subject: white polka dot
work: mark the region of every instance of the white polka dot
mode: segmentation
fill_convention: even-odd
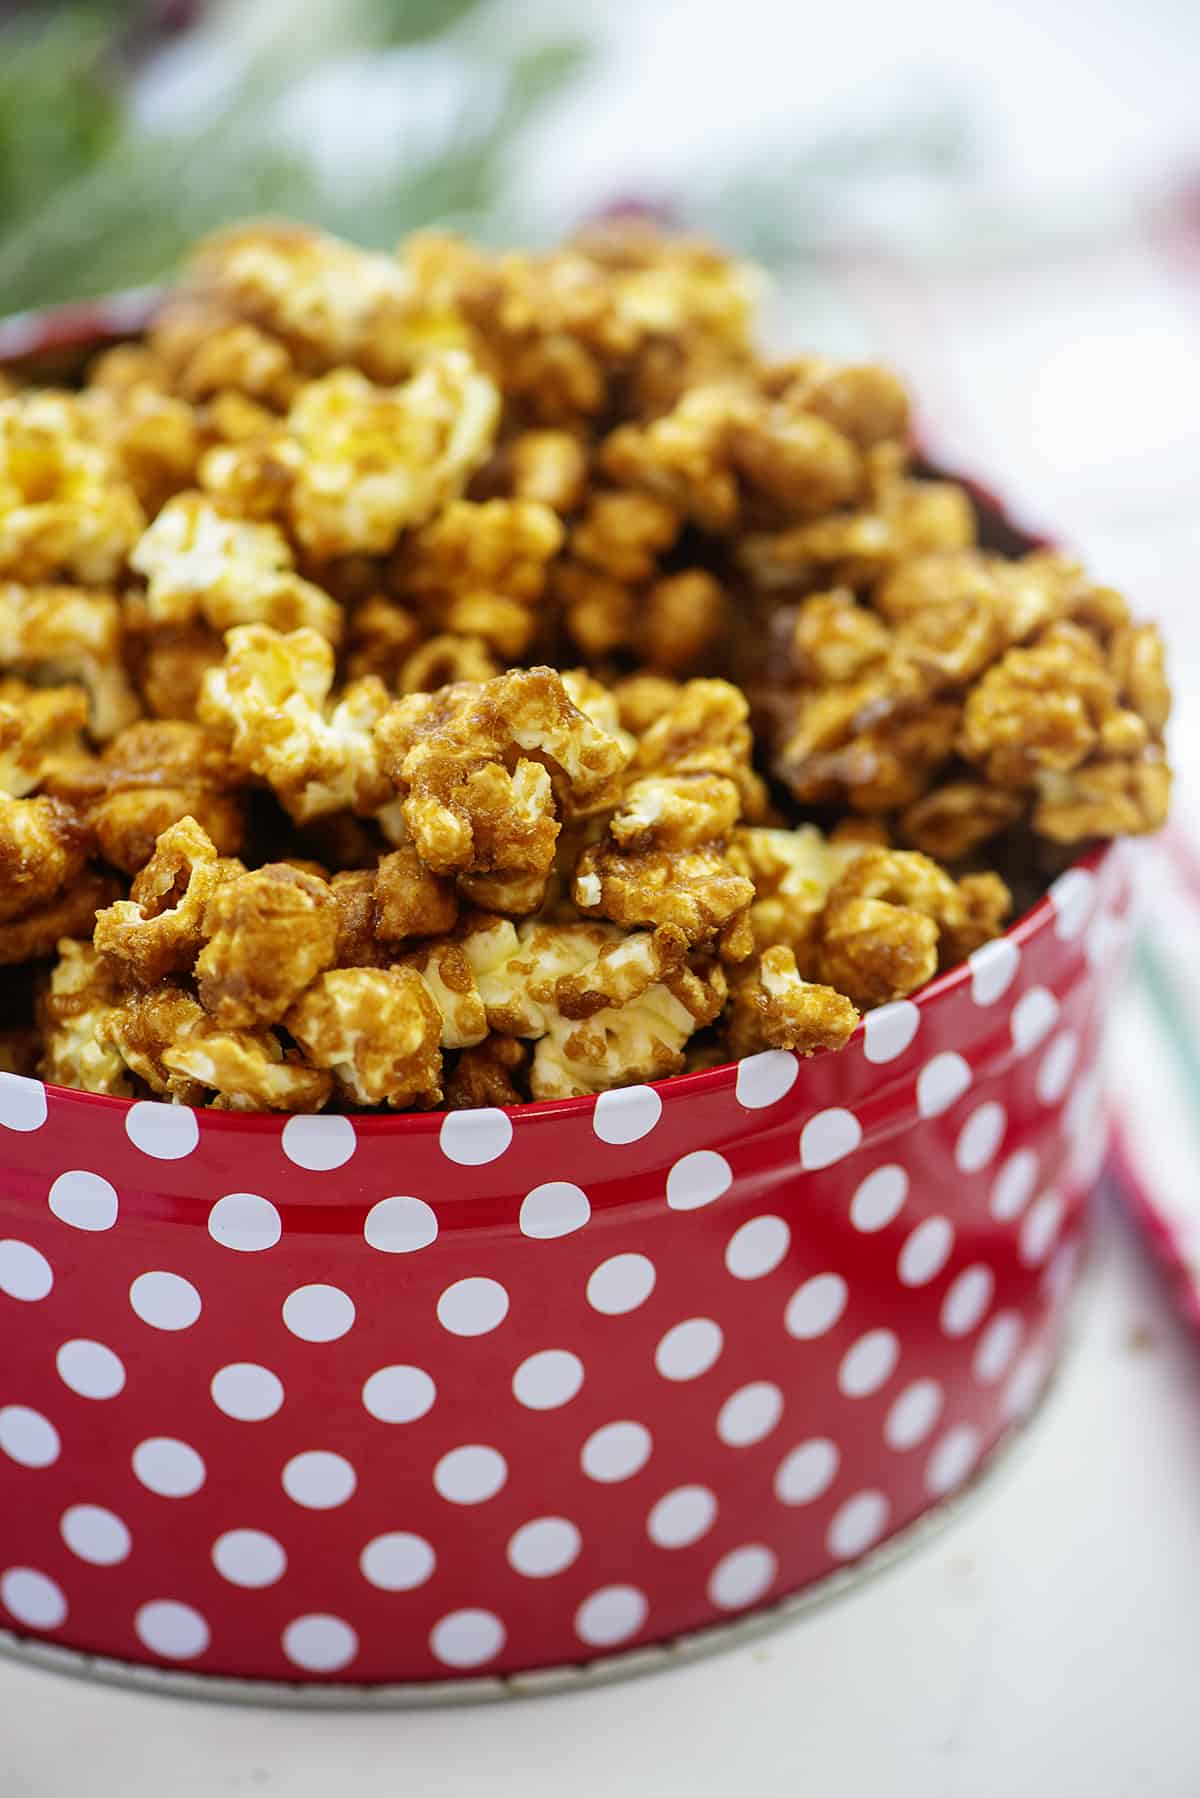
[[[722,1405],[717,1417],[716,1428],[719,1438],[730,1446],[742,1447],[761,1440],[776,1427],[784,1409],[784,1396],[777,1385],[766,1381],[756,1381],[739,1388]]]
[[[598,1096],[592,1118],[593,1131],[600,1140],[612,1145],[625,1145],[642,1139],[654,1129],[662,1113],[661,1097],[650,1086],[636,1085],[602,1093]]]
[[[493,1162],[505,1153],[511,1143],[513,1132],[512,1123],[505,1112],[497,1108],[480,1108],[447,1112],[443,1120],[439,1140],[442,1153],[451,1161],[464,1166],[478,1166]]]
[[[376,1203],[367,1214],[363,1228],[364,1238],[369,1246],[383,1253],[396,1254],[415,1252],[428,1246],[436,1240],[438,1233],[437,1215],[429,1204],[417,1197],[399,1195],[386,1198]]]
[[[884,1439],[893,1450],[902,1451],[912,1448],[922,1441],[934,1427],[943,1408],[944,1398],[940,1385],[932,1379],[918,1379],[904,1389],[890,1407],[884,1426]]]
[[[418,1534],[397,1531],[382,1534],[366,1544],[361,1554],[359,1564],[364,1578],[371,1584],[385,1591],[411,1591],[428,1581],[436,1566],[436,1556],[429,1542]]]
[[[1078,936],[1086,924],[1095,900],[1095,880],[1087,870],[1073,867],[1058,878],[1049,889],[1048,896],[1056,914],[1055,933],[1060,940],[1069,941]]]
[[[532,1520],[516,1530],[508,1542],[507,1557],[514,1570],[529,1578],[551,1577],[563,1571],[577,1559],[582,1543],[581,1535],[575,1524],[565,1518],[550,1516]]]
[[[874,1171],[860,1183],[851,1200],[850,1217],[854,1228],[865,1233],[871,1233],[886,1227],[898,1215],[906,1200],[909,1188],[908,1174],[899,1164],[885,1164]]]
[[[906,1240],[900,1252],[897,1269],[901,1283],[913,1287],[924,1285],[936,1277],[943,1269],[952,1251],[955,1231],[947,1218],[935,1216],[926,1219],[916,1227]]]
[[[209,1627],[202,1615],[191,1606],[175,1600],[157,1600],[142,1605],[134,1616],[134,1629],[141,1642],[153,1653],[164,1659],[183,1660],[195,1658],[207,1649],[210,1639]]]
[[[211,1554],[213,1563],[219,1573],[232,1584],[249,1589],[261,1589],[276,1583],[286,1571],[287,1559],[285,1551],[276,1538],[258,1529],[243,1528],[226,1531],[213,1542]]]
[[[1010,1025],[1013,1044],[1018,1054],[1025,1054],[1038,1046],[1052,1030],[1059,1014],[1059,1003],[1050,991],[1038,985],[1026,992],[1013,1008]]]
[[[927,1489],[934,1495],[941,1496],[961,1485],[975,1464],[980,1448],[979,1432],[968,1425],[961,1425],[947,1432],[934,1450],[927,1465],[925,1477]]]
[[[97,1400],[109,1399],[120,1393],[126,1382],[126,1371],[121,1359],[105,1345],[88,1339],[74,1339],[61,1345],[56,1354],[56,1366],[60,1377],[69,1388],[80,1396]]]
[[[199,1144],[199,1126],[194,1112],[188,1106],[166,1104],[153,1101],[139,1101],[125,1114],[124,1127],[131,1142],[143,1153],[156,1159],[173,1160],[184,1158],[193,1152]]]
[[[234,1363],[221,1368],[212,1378],[210,1390],[213,1401],[222,1412],[233,1419],[249,1422],[263,1421],[277,1413],[284,1401],[284,1388],[278,1377],[266,1367],[252,1363]]]
[[[1075,1031],[1067,1030],[1059,1034],[1051,1044],[1038,1069],[1035,1085],[1039,1099],[1046,1105],[1057,1104],[1062,1100],[1071,1081],[1079,1051],[1079,1041]]]
[[[998,1152],[1007,1124],[1007,1113],[1003,1106],[993,1101],[988,1101],[977,1108],[966,1121],[959,1135],[955,1150],[955,1161],[960,1171],[965,1174],[976,1173],[988,1166]]]
[[[525,1236],[537,1239],[552,1239],[569,1234],[583,1227],[590,1219],[590,1204],[584,1190],[570,1182],[552,1181],[535,1187],[526,1196],[522,1203],[519,1216],[519,1227]]]
[[[293,1164],[311,1171],[331,1171],[343,1165],[353,1156],[356,1146],[356,1135],[352,1121],[348,1117],[337,1115],[300,1115],[289,1118],[282,1131],[281,1143],[284,1153]]]
[[[1073,1186],[1085,1191],[1090,1189],[1098,1178],[1107,1159],[1111,1126],[1106,1116],[1100,1116],[1095,1121],[1094,1134],[1077,1142],[1072,1149],[1066,1177]]]
[[[36,1629],[56,1629],[65,1621],[68,1613],[67,1602],[61,1589],[55,1581],[40,1571],[24,1567],[10,1567],[0,1575],[0,1602],[17,1622]]]
[[[880,1328],[864,1334],[848,1349],[839,1366],[838,1385],[846,1396],[855,1398],[867,1396],[879,1390],[892,1376],[899,1359],[899,1340],[891,1330]]]
[[[483,1609],[465,1608],[444,1616],[434,1627],[430,1636],[430,1648],[435,1658],[445,1665],[458,1669],[478,1667],[495,1658],[504,1645],[506,1633],[503,1623],[494,1613]]]
[[[1005,1408],[1008,1416],[1015,1419],[1025,1417],[1032,1409],[1040,1395],[1047,1375],[1046,1363],[1041,1350],[1034,1348],[1027,1352],[1019,1361],[1005,1389]]]
[[[1127,925],[1122,919],[1107,911],[1101,909],[1095,916],[1084,937],[1084,951],[1090,966],[1098,970],[1105,970],[1120,954],[1127,938]]]
[[[241,1252],[260,1252],[271,1248],[281,1239],[282,1222],[276,1206],[264,1197],[248,1192],[226,1194],[214,1204],[208,1215],[208,1231],[213,1240],[227,1248]]]
[[[588,1437],[581,1452],[581,1465],[585,1475],[601,1483],[614,1483],[633,1476],[643,1468],[651,1455],[652,1439],[649,1431],[640,1423],[622,1420],[600,1427]]]
[[[722,1558],[713,1570],[708,1583],[708,1594],[713,1604],[725,1610],[739,1609],[754,1603],[765,1595],[777,1575],[777,1558],[769,1548],[760,1544],[752,1544],[735,1549]]]
[[[434,1380],[425,1370],[409,1364],[396,1364],[379,1369],[365,1380],[362,1390],[362,1401],[366,1410],[379,1421],[391,1424],[412,1422],[427,1414],[435,1402],[437,1390]]]
[[[940,1313],[941,1328],[946,1335],[956,1338],[969,1334],[981,1321],[991,1303],[995,1287],[995,1279],[991,1268],[978,1262],[966,1268],[955,1277],[945,1294]]]
[[[521,1404],[533,1410],[555,1409],[569,1402],[579,1391],[584,1381],[584,1366],[579,1357],[568,1350],[549,1349],[534,1353],[523,1361],[514,1372],[512,1386],[514,1395]]]
[[[790,1091],[798,1075],[798,1062],[794,1054],[785,1050],[767,1050],[739,1061],[735,1081],[735,1097],[744,1108],[753,1110],[766,1108],[778,1102]]]
[[[730,1188],[733,1178],[732,1171],[724,1157],[715,1151],[701,1150],[686,1155],[676,1162],[668,1174],[666,1192],[668,1205],[675,1210],[692,1210],[713,1202]]]
[[[73,1170],[62,1174],[51,1185],[48,1202],[51,1211],[63,1222],[75,1228],[91,1232],[100,1232],[112,1228],[117,1219],[119,1206],[117,1194],[111,1183],[99,1175],[83,1170]]]
[[[864,1026],[864,1053],[867,1060],[875,1064],[883,1064],[898,1058],[912,1043],[920,1023],[919,1008],[909,1000],[899,1000],[882,1006],[866,1015]]]
[[[450,1451],[441,1457],[434,1469],[433,1480],[437,1493],[450,1502],[466,1505],[485,1502],[495,1496],[505,1484],[508,1476],[508,1468],[504,1456],[493,1447],[481,1444],[468,1444]]]
[[[814,1170],[832,1165],[851,1153],[859,1146],[862,1136],[861,1126],[854,1114],[843,1108],[832,1108],[814,1115],[803,1128],[800,1138],[800,1163],[805,1169]]]
[[[151,1271],[136,1278],[130,1287],[129,1298],[132,1309],[142,1321],[155,1328],[167,1331],[178,1331],[189,1327],[195,1323],[201,1312],[201,1300],[197,1289],[186,1279],[169,1272]]]
[[[7,1072],[0,1072],[0,1126],[16,1132],[28,1133],[39,1128],[46,1122],[47,1106],[45,1089],[40,1081]]]
[[[23,1405],[10,1405],[0,1408],[0,1450],[19,1465],[39,1469],[52,1465],[61,1453],[61,1441],[56,1427],[38,1411]]]
[[[45,1298],[52,1289],[54,1277],[50,1264],[44,1255],[31,1245],[16,1239],[0,1240],[0,1292],[16,1300],[34,1302]]]
[[[495,1329],[504,1321],[509,1309],[509,1296],[503,1285],[487,1277],[472,1276],[455,1282],[443,1291],[437,1303],[437,1316],[443,1328],[455,1335],[471,1337],[487,1333]]]
[[[654,1288],[656,1277],[654,1265],[646,1256],[631,1252],[614,1256],[599,1264],[590,1276],[587,1285],[587,1299],[594,1309],[606,1315],[622,1315],[635,1309],[642,1304]]]
[[[1003,1377],[1019,1344],[1023,1331],[1022,1317],[1014,1311],[1001,1311],[991,1319],[982,1333],[976,1351],[973,1365],[975,1377],[983,1383],[993,1383]]]
[[[886,1529],[890,1510],[888,1499],[883,1493],[875,1490],[865,1490],[846,1500],[833,1516],[826,1537],[827,1551],[838,1560],[856,1558],[876,1544]]]
[[[725,1264],[730,1274],[741,1280],[757,1279],[771,1273],[785,1257],[790,1243],[790,1229],[783,1219],[774,1215],[764,1215],[747,1221],[732,1235],[726,1247]]]
[[[952,1051],[947,1051],[932,1058],[922,1069],[917,1081],[917,1104],[920,1115],[924,1118],[939,1116],[947,1110],[969,1089],[972,1079],[970,1067],[962,1056]]]
[[[696,1317],[684,1321],[670,1328],[660,1340],[655,1351],[655,1364],[660,1375],[673,1381],[684,1381],[696,1378],[707,1372],[719,1358],[723,1345],[723,1333],[719,1325],[710,1318]]]
[[[1062,1124],[1065,1132],[1072,1137],[1091,1136],[1096,1132],[1097,1122],[1103,1110],[1104,1098],[1104,1084],[1100,1071],[1094,1070],[1081,1076],[1075,1081],[1063,1115]]]
[[[645,1594],[631,1585],[612,1585],[593,1592],[579,1607],[575,1615],[574,1625],[577,1636],[588,1646],[610,1647],[627,1640],[638,1632],[644,1625],[649,1609]]]
[[[356,1632],[347,1622],[331,1614],[313,1613],[294,1619],[282,1632],[282,1646],[287,1659],[304,1670],[316,1673],[330,1673],[340,1671],[350,1665],[357,1656],[359,1644]]]
[[[127,1558],[132,1549],[132,1539],[129,1529],[122,1519],[107,1508],[88,1504],[80,1504],[67,1508],[60,1520],[60,1532],[68,1548],[80,1559],[94,1565],[109,1566],[118,1564]]]
[[[282,1485],[288,1496],[295,1502],[309,1509],[331,1509],[347,1501],[357,1488],[357,1476],[354,1468],[346,1458],[332,1451],[312,1450],[295,1455],[285,1464],[282,1474]]]
[[[834,1481],[841,1460],[837,1445],[827,1438],[812,1438],[796,1446],[781,1461],[774,1478],[774,1491],[780,1502],[789,1505],[807,1504],[822,1496]]]
[[[848,1288],[841,1276],[833,1273],[824,1273],[806,1280],[793,1294],[785,1310],[784,1321],[787,1332],[800,1340],[812,1340],[828,1332],[843,1314],[848,1298]]]
[[[1080,1248],[1079,1241],[1067,1241],[1056,1251],[1042,1279],[1042,1290],[1057,1304],[1070,1290],[1074,1283]]]
[[[1064,1205],[1060,1195],[1053,1191],[1047,1191],[1035,1201],[1022,1221],[1018,1242],[1018,1251],[1021,1261],[1027,1266],[1036,1266],[1045,1260],[1056,1238],[1062,1222]]]
[[[689,1546],[702,1538],[713,1526],[718,1510],[717,1500],[711,1490],[701,1485],[688,1485],[677,1488],[661,1497],[651,1509],[647,1521],[647,1533],[655,1544],[664,1548],[676,1548]]]
[[[1009,989],[1017,973],[1020,961],[1020,953],[1016,944],[1007,937],[998,937],[972,952],[967,959],[972,979],[972,999],[980,1008],[992,1005]]]
[[[992,1185],[990,1199],[990,1213],[997,1221],[1010,1222],[1019,1215],[1032,1195],[1038,1179],[1038,1158],[1031,1149],[1020,1149],[1008,1158],[1000,1169]]]
[[[143,1486],[160,1496],[175,1498],[189,1497],[201,1489],[206,1479],[206,1466],[200,1454],[186,1442],[171,1437],[154,1437],[143,1440],[134,1450],[131,1458],[134,1474]]]
[[[291,1334],[305,1341],[323,1343],[339,1339],[351,1329],[355,1321],[356,1309],[350,1296],[335,1286],[316,1283],[294,1289],[284,1301],[282,1308],[283,1321]]]

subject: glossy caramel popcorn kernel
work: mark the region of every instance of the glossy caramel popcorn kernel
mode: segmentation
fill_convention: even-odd
[[[277,1023],[310,982],[335,963],[338,934],[338,910],[332,893],[323,878],[281,862],[242,873],[218,886],[206,904],[203,920],[204,945],[195,964],[198,997],[205,1008],[223,1028],[242,1029]]]
[[[812,984],[801,977],[792,949],[776,944],[737,970],[732,982],[725,1031],[729,1057],[737,1059],[769,1049],[785,1049],[802,1055],[844,1047],[860,1018],[851,1000],[831,987]]]

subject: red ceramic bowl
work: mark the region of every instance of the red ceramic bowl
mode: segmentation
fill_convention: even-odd
[[[11,1644],[59,1660],[63,1649],[266,1696],[298,1681],[316,1698],[361,1698],[365,1687],[448,1695],[536,1686],[545,1670],[655,1665],[679,1639],[720,1640],[729,1621],[789,1603],[882,1549],[973,1477],[1035,1400],[1058,1350],[1090,1191],[1104,1150],[1098,1062],[1102,1002],[1130,901],[1126,851],[1102,850],[1066,874],[1010,932],[913,998],[870,1014],[844,1052],[801,1062],[786,1052],[605,1096],[470,1113],[281,1119],[135,1104],[0,1075],[0,1614]]]

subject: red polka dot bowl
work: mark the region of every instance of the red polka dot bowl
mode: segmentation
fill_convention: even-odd
[[[1098,1059],[1102,1006],[1131,900],[1128,852],[1118,846],[1075,866],[1004,936],[912,998],[871,1013],[844,1052],[802,1062],[782,1051],[652,1086],[513,1109],[386,1118],[237,1116],[97,1097],[0,1074],[0,1636],[38,1658],[241,1695],[303,1694],[319,1702],[501,1693],[660,1664],[875,1560],[979,1471],[1032,1406],[1057,1354],[1104,1137]]]

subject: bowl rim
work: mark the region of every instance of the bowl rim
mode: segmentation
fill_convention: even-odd
[[[163,283],[0,317],[0,367],[42,354],[114,343],[137,335],[146,329],[172,288]],[[193,1107],[204,1115],[206,1130],[234,1134],[281,1130],[290,1117],[345,1115],[352,1120],[356,1135],[376,1136],[386,1132],[431,1133],[454,1113],[445,1108],[393,1113],[373,1111],[337,1113],[239,1112]],[[737,1076],[739,1060],[632,1086],[694,1098],[725,1089]],[[956,471],[953,476],[980,506],[996,514],[1033,548],[1050,546],[1050,538],[1013,520],[1005,503],[987,484]],[[585,1115],[600,1095],[584,1094],[565,1098],[527,1101],[501,1109],[506,1117],[546,1119]],[[1020,948],[1054,920],[1055,910],[1049,888],[994,941],[1010,941]],[[919,1009],[930,1007],[959,990],[972,975],[968,958],[906,996]],[[127,1112],[137,1104],[169,1102],[126,1098],[43,1082],[44,1090],[59,1103],[96,1106]],[[1118,849],[1121,838],[1099,843],[1063,870],[1096,873]],[[847,1053],[864,1032],[867,1013],[861,1018],[843,1050],[817,1052],[817,1057]]]

